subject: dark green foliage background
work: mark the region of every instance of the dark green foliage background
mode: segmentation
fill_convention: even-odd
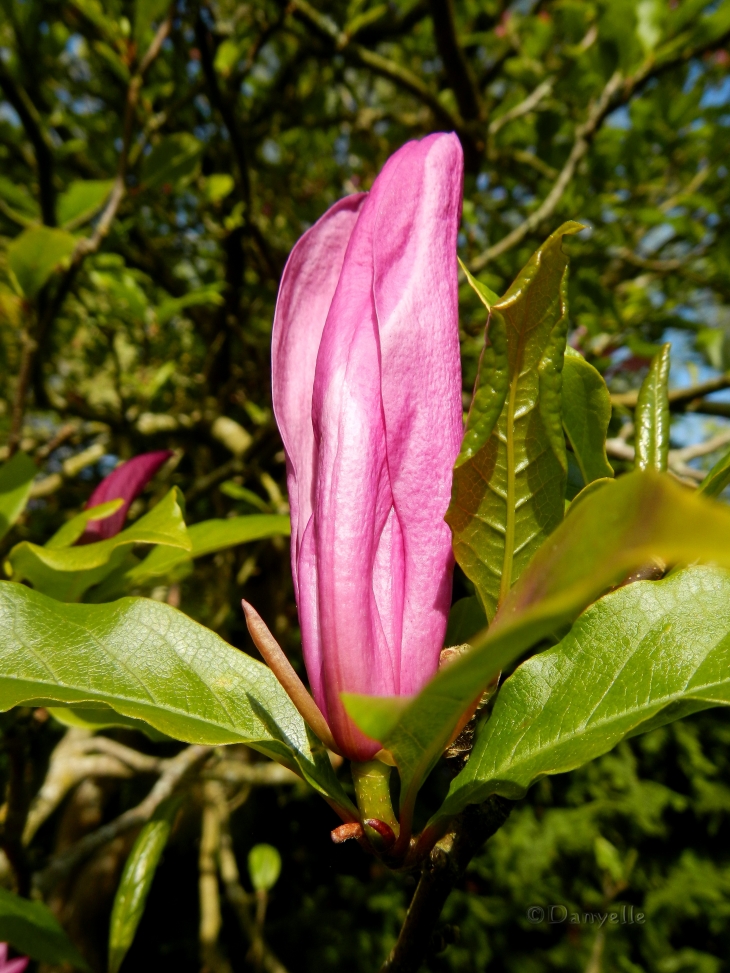
[[[38,337],[22,431],[23,448],[38,456],[44,476],[61,472],[64,460],[99,442],[107,457],[38,499],[2,544],[2,556],[20,539],[42,541],[79,507],[115,459],[158,447],[179,449],[179,465],[135,506],[136,517],[175,483],[186,493],[188,520],[283,508],[284,465],[270,402],[269,342],[278,281],[289,250],[304,230],[343,194],[367,189],[386,157],[408,139],[455,127],[465,147],[467,167],[460,255],[489,287],[501,294],[537,245],[565,219],[580,219],[589,229],[569,242],[571,338],[619,392],[636,386],[667,328],[681,328],[717,371],[730,366],[730,185],[728,169],[730,3],[701,0],[461,0],[346,0],[177,3],[169,36],[147,73],[130,116],[128,166],[120,170],[129,80],[162,17],[140,32],[137,25],[150,4],[115,0],[1,0],[0,28],[0,435],[8,435],[24,345]],[[429,962],[433,971],[714,973],[726,968],[730,949],[730,846],[728,842],[730,723],[718,710],[633,740],[579,772],[538,784],[476,861],[442,918],[460,929],[458,941]],[[355,847],[330,844],[334,815],[314,795],[259,790],[232,818],[239,862],[255,842],[277,845],[285,863],[271,902],[266,934],[290,971],[376,970],[398,931],[414,879],[389,875]],[[201,560],[181,588],[181,608],[252,653],[238,606],[242,594],[258,608],[299,666],[299,641],[286,544],[267,541]],[[58,223],[59,200],[76,180],[113,180],[117,175],[126,191],[107,235],[71,277],[61,268],[30,303],[18,294],[8,269],[7,250],[29,222]],[[126,969],[195,971],[197,961],[197,835],[192,810],[166,854]],[[646,914],[646,924],[607,929],[603,959],[594,954],[596,927],[528,923],[528,906],[566,905],[570,911],[605,911],[608,880],[595,855],[599,836],[636,860],[628,885],[614,900]],[[461,298],[465,390],[470,393],[483,336],[484,309],[465,285]],[[237,460],[212,431],[219,416],[233,418],[252,435],[252,446]],[[248,967],[233,915],[224,910],[223,943],[235,971]],[[104,813],[109,819],[144,795],[128,785],[108,788]],[[49,725],[32,730],[37,786],[55,736]],[[192,151],[157,179],[149,156],[185,144]],[[547,197],[575,151],[580,156],[548,213],[524,226]],[[71,434],[44,459],[37,451],[66,424]],[[56,841],[52,821],[39,834],[38,862]],[[446,783],[438,771],[425,796],[434,806]],[[501,253],[487,252],[520,226],[524,235]],[[525,111],[524,100],[542,84],[545,94]],[[256,495],[236,500],[230,482]],[[728,415],[728,405],[714,403],[706,412]],[[73,231],[89,236],[93,221]]]

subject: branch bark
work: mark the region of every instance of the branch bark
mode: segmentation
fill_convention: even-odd
[[[513,803],[494,795],[482,804],[468,807],[457,820],[454,831],[436,845],[423,867],[421,877],[396,944],[381,969],[380,973],[416,973],[427,957],[436,925],[448,896],[465,872],[470,861],[483,845],[506,821]]]
[[[437,48],[441,57],[450,86],[454,93],[462,118],[467,121],[480,120],[483,116],[483,109],[480,92],[467,60],[458,42],[454,15],[453,0],[430,0],[430,9]]]

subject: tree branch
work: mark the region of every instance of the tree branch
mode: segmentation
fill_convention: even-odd
[[[584,122],[576,128],[573,146],[566,162],[550,191],[539,207],[509,234],[474,259],[468,268],[475,273],[481,270],[491,261],[518,244],[543,221],[552,215],[574,175],[577,165],[587,153],[596,134],[608,114],[621,105],[625,104],[652,79],[707,52],[722,47],[730,37],[730,29],[718,37],[701,45],[686,49],[663,60],[648,59],[636,73],[625,80],[618,69],[607,83],[598,99],[593,103]]]
[[[55,189],[53,180],[54,168],[53,148],[38,112],[24,88],[13,78],[4,62],[0,60],[0,85],[8,101],[18,114],[26,134],[33,147],[37,166],[40,208],[44,225],[56,226],[55,205]]]
[[[467,121],[483,119],[483,108],[480,93],[468,62],[458,42],[454,17],[453,0],[429,0],[431,16],[437,48],[443,62],[450,86],[454,93],[462,118]]]
[[[34,876],[33,887],[43,895],[48,894],[56,884],[70,874],[84,861],[100,848],[118,836],[147,822],[159,805],[170,796],[193,766],[207,757],[213,750],[211,746],[191,745],[169,760],[165,761],[161,775],[145,799],[136,807],[125,812],[114,820],[86,836],[66,851],[55,857],[46,868]]]
[[[532,91],[524,100],[490,122],[488,129],[488,133],[491,138],[503,127],[510,122],[527,114],[535,109],[539,102],[551,92],[554,84],[554,78],[550,77],[545,80]]]
[[[679,389],[670,390],[668,396],[670,407],[674,409],[680,408],[710,393],[730,388],[730,372],[715,378]],[[612,394],[611,401],[613,406],[624,406],[628,408],[636,408],[638,396],[638,389],[631,392]]]
[[[457,819],[454,831],[437,844],[424,864],[421,877],[396,944],[381,969],[380,973],[417,973],[428,954],[437,922],[448,896],[465,872],[470,861],[483,845],[506,821],[513,803],[494,795],[483,804],[469,806]]]

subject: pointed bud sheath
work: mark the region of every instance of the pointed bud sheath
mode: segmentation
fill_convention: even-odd
[[[292,520],[292,564],[306,666],[313,694],[342,753],[356,761],[369,760],[380,746],[361,734],[345,713],[341,692],[405,696],[417,692],[436,671],[450,602],[453,563],[450,532],[443,519],[450,499],[451,473],[462,435],[461,381],[458,336],[456,240],[461,208],[462,154],[457,136],[440,134],[407,144],[390,158],[369,193],[341,199],[301,238],[290,256],[280,288],[273,333],[273,394],[276,417],[286,449],[288,486]]]
[[[108,518],[89,521],[84,533],[77,543],[82,544],[91,543],[112,537],[121,531],[130,506],[159,469],[173,453],[166,450],[145,453],[123,463],[109,475],[105,477],[93,492],[86,505],[87,509],[109,501],[121,498],[125,501],[120,508]]]

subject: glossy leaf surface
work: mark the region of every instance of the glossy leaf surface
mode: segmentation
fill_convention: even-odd
[[[561,419],[561,374],[567,329],[566,287],[568,259],[561,247],[563,236],[582,229],[578,223],[566,223],[536,252],[503,297],[491,307],[486,339],[461,450],[455,465],[451,503],[446,518],[454,534],[454,550],[457,561],[475,585],[490,619],[543,540],[562,520],[567,466]]]
[[[578,504],[535,557],[512,591],[492,626],[471,640],[472,650],[444,669],[412,700],[345,696],[347,708],[362,730],[392,752],[401,773],[404,794],[417,788],[445,748],[462,714],[496,674],[533,645],[576,618],[581,611],[636,567],[657,556],[671,564],[706,559],[730,568],[730,510],[681,487],[664,474],[635,472],[598,488]]]
[[[74,968],[88,972],[89,967],[69,938],[50,909],[42,902],[30,901],[0,887],[0,941],[7,942],[20,952],[36,960],[52,964],[70,963]]]
[[[613,470],[608,461],[605,446],[607,430],[611,415],[611,400],[605,381],[598,371],[579,354],[567,347],[562,376],[562,422],[586,485],[595,480],[613,476]]]
[[[730,483],[730,451],[713,466],[699,486],[699,491],[709,497],[717,497]]]
[[[631,583],[593,604],[559,644],[525,661],[501,688],[491,718],[480,735],[465,768],[454,780],[440,814],[447,817],[495,792],[516,800],[540,777],[572,770],[610,750],[622,739],[711,706],[730,704],[730,574],[711,567],[694,567],[677,572],[663,581]]]
[[[269,668],[227,644],[214,633],[171,607],[148,599],[127,598],[107,605],[66,605],[12,582],[0,582],[0,710],[31,701],[48,706],[89,704],[108,707],[125,716],[141,720],[175,739],[198,744],[246,743],[300,773],[316,788],[335,797],[343,806],[348,803],[332,771],[323,746],[311,736],[299,714]]]
[[[33,461],[23,452],[18,452],[0,468],[0,538],[6,534],[21,514],[27,502],[34,477],[38,474],[38,469]]]
[[[143,826],[126,861],[113,904],[110,927],[108,969],[109,973],[117,973],[132,942],[141,919],[156,870],[172,829],[175,817],[180,806],[180,800],[172,799],[159,807],[151,820]]]
[[[638,396],[634,419],[635,430],[636,469],[666,471],[667,467],[670,435],[670,421],[668,395],[668,386],[671,344],[666,343],[653,359]]]
[[[91,544],[64,547],[52,546],[43,547],[27,542],[22,542],[13,548],[7,558],[15,581],[28,581],[39,590],[61,601],[77,601],[93,585],[103,580],[125,556],[131,546],[137,544],[160,544],[187,551],[191,546],[178,500],[177,491],[175,487],[155,507],[128,528],[113,537]],[[62,528],[64,540],[73,536],[87,511]]]

